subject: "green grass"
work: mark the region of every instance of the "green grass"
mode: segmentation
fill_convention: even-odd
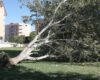
[[[44,61],[39,62],[25,61],[19,64],[15,67],[10,69],[3,69],[3,71],[0,67],[1,71],[0,69],[0,80],[100,80],[100,64],[99,62],[93,63],[76,63],[78,64],[74,63],[74,64],[59,62],[61,63],[57,62],[42,62]],[[17,53],[16,52],[17,51],[21,51],[20,50],[16,50],[15,51],[13,54]],[[13,50],[14,50],[13,48],[12,50],[9,50],[9,52]],[[12,53],[10,54],[12,55]]]
[[[0,52],[5,52],[6,53],[11,57],[17,56],[23,49],[24,48],[19,48],[13,47],[15,48],[0,48]]]
[[[17,56],[24,48],[20,48],[20,47],[13,47],[13,48],[0,48],[0,53],[3,52],[7,53],[10,57],[14,57]],[[33,51],[35,54],[37,54],[37,52],[40,52],[41,53],[40,51],[36,50]],[[42,53],[43,53],[43,52]]]
[[[24,48],[20,47],[14,47],[12,48],[0,48],[0,50],[5,50],[3,51],[8,50],[22,50]]]
[[[92,63],[92,65],[88,63],[88,65],[86,64],[73,64],[65,63],[49,62],[31,62],[27,61],[29,62],[24,62],[19,64],[15,67],[11,69],[7,69],[0,71],[0,80],[100,80],[100,63]]]

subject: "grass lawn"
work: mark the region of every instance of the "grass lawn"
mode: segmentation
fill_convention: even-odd
[[[0,52],[5,52],[6,53],[11,57],[17,56],[23,49],[24,48],[18,48],[15,47],[11,48],[0,48]]]
[[[11,69],[4,69],[2,70],[1,68],[0,73],[0,80],[100,80],[100,64],[99,62],[93,63],[72,64],[68,63],[60,62],[61,63],[55,62],[44,62],[42,61],[38,62],[27,61],[23,62],[19,64],[15,67]],[[13,53],[11,53],[11,55],[16,53],[18,51],[20,52],[21,49],[17,50],[11,49],[10,50],[8,49],[9,52],[12,52],[13,51]],[[3,50],[6,51],[7,51],[7,49]]]

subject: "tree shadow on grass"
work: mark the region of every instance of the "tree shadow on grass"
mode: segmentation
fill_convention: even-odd
[[[3,52],[7,53],[10,57],[15,57],[22,51],[20,50],[0,50],[0,53]]]
[[[19,53],[23,50],[0,50],[0,53],[5,52],[6,53],[11,57],[15,57],[19,54],[21,54]],[[32,55],[36,57],[38,56],[38,52],[41,52],[39,51],[31,51],[35,54]]]
[[[96,77],[93,76],[95,75],[89,74],[90,75],[85,75],[73,72],[61,73],[62,72],[52,73],[45,73],[38,71],[36,71],[32,69],[28,69],[25,67],[21,66],[17,66],[15,67],[10,69],[6,69],[0,70],[0,80],[100,80],[100,76]]]

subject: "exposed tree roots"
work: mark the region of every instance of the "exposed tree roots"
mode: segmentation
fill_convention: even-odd
[[[3,68],[10,68],[14,67],[14,66],[13,62],[12,62],[10,57],[6,54],[2,55],[0,55],[0,66],[1,70]]]

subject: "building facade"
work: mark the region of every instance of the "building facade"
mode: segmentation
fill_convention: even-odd
[[[21,23],[11,23],[5,26],[5,40],[8,41],[9,41],[10,38],[14,36],[23,36],[28,37],[30,35],[31,31],[31,26],[29,24]]]
[[[5,26],[4,21],[6,14],[7,16],[6,11],[2,0],[0,0],[0,41],[3,40],[4,42],[5,36]]]
[[[31,25],[23,23],[20,23],[18,29],[18,36],[24,35],[25,37],[30,36],[31,30]]]

